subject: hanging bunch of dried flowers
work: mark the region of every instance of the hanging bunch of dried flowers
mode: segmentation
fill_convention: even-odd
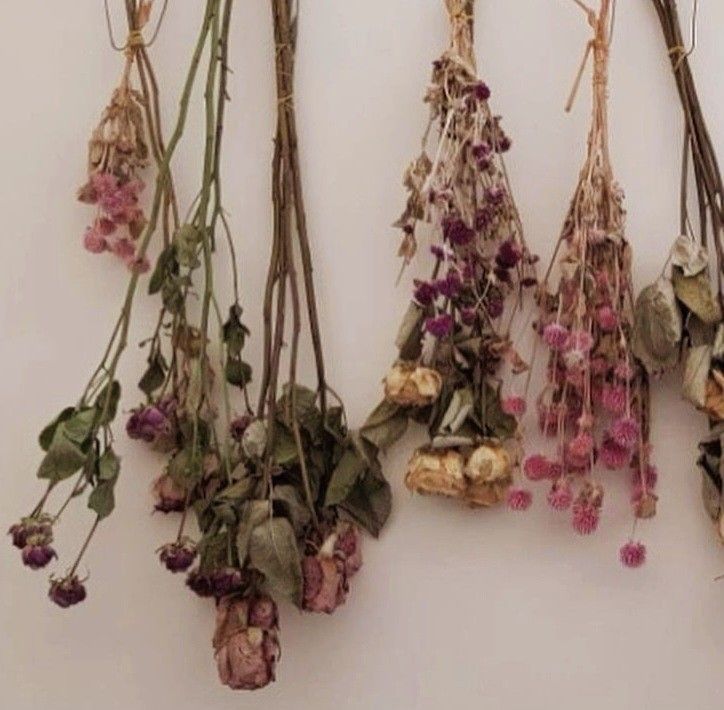
[[[149,268],[148,260],[138,254],[138,243],[146,224],[146,216],[141,205],[141,194],[144,188],[143,173],[152,155],[158,165],[163,153],[157,83],[147,48],[155,40],[166,10],[167,0],[165,0],[154,36],[147,44],[143,32],[151,17],[153,0],[125,0],[125,11],[128,27],[128,38],[124,47],[117,46],[113,37],[109,8],[106,0],[106,17],[113,47],[124,55],[124,66],[120,82],[112,94],[111,99],[90,139],[88,153],[88,178],[78,192],[78,200],[94,207],[95,213],[93,222],[86,230],[83,241],[86,250],[95,254],[110,252],[123,261],[129,269],[144,272]],[[176,202],[170,190],[164,205],[164,223],[167,235],[169,226],[168,211]],[[133,76],[135,68],[139,88],[134,87]]]
[[[410,419],[427,424],[431,442],[413,453],[405,480],[410,491],[453,497],[473,506],[489,507],[507,498],[514,510],[528,507],[531,495],[523,489],[511,489],[517,458],[518,419],[526,409],[524,396],[502,396],[501,373],[506,366],[516,375],[529,369],[510,341],[511,326],[520,309],[524,290],[536,285],[535,259],[528,251],[502,157],[512,144],[489,105],[490,89],[477,75],[473,50],[473,0],[445,0],[451,23],[451,46],[433,64],[432,80],[425,97],[432,115],[423,139],[423,150],[406,171],[405,185],[409,193],[407,205],[396,225],[404,232],[400,253],[407,265],[416,253],[422,233],[432,236],[433,273],[429,279],[415,280],[413,300],[398,335],[399,358],[385,378],[385,397],[360,431],[361,438],[378,450],[385,449],[402,436]],[[429,154],[430,133],[437,127],[437,144]]]
[[[676,4],[671,0],[652,0],[661,25],[684,115],[684,144],[680,201],[680,235],[675,241],[660,278],[641,292],[636,303],[635,351],[651,374],[658,374],[675,366],[684,350],[684,395],[694,406],[708,416],[711,434],[701,442],[699,464],[703,474],[704,506],[716,524],[720,537],[724,540],[723,490],[721,468],[724,427],[724,337],[722,276],[724,272],[724,245],[722,239],[724,220],[724,188],[715,150],[704,117],[689,63]],[[693,168],[698,222],[691,218],[689,211],[689,181]],[[710,268],[710,252],[712,245],[715,270],[712,275]]]
[[[614,179],[609,153],[607,111],[608,64],[612,17],[612,0],[601,0],[598,14],[576,1],[584,9],[595,34],[587,48],[575,90],[589,56],[593,55],[593,110],[587,157],[550,266],[539,293],[540,317],[536,327],[549,352],[547,382],[537,402],[540,430],[555,441],[555,456],[535,454],[526,459],[524,471],[531,480],[546,480],[549,486],[548,501],[555,510],[571,510],[573,528],[584,536],[597,530],[604,497],[604,487],[595,475],[596,469],[631,469],[631,498],[634,520],[652,517],[656,510],[656,471],[650,462],[649,427],[649,392],[647,375],[634,356],[631,346],[632,317],[631,250],[624,233],[623,192]],[[635,568],[645,561],[646,549],[632,537],[619,551],[622,564]],[[553,287],[550,278],[557,261],[559,282]]]

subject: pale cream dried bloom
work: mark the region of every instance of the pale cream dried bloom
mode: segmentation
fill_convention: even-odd
[[[442,377],[437,371],[408,362],[398,362],[392,368],[385,379],[385,396],[387,400],[401,406],[425,406],[431,404],[439,397],[442,386]]]
[[[512,482],[512,463],[510,455],[503,446],[495,444],[484,444],[475,449],[469,457],[465,466],[464,472],[467,482],[464,499],[472,506],[489,507],[497,504],[503,501]]]
[[[462,497],[466,488],[466,482],[464,474],[464,460],[461,454],[454,450],[431,450],[419,449],[414,454],[409,463],[405,481],[407,488],[414,492],[431,495],[441,495],[451,497]]]

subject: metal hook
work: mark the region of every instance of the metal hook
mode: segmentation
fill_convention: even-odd
[[[153,45],[159,34],[168,6],[168,0],[164,0],[157,24],[149,42],[137,41],[134,38],[140,37],[140,31],[132,29],[129,33],[129,38],[123,46],[118,45],[115,40],[113,30],[109,4],[109,0],[104,0],[106,22],[108,34],[111,46],[116,51],[123,52],[134,46],[140,46],[147,48]]]
[[[690,38],[691,38],[689,50],[679,56],[675,69],[677,70],[683,61],[687,59],[692,55],[696,48],[697,42],[697,32],[699,0],[694,0],[691,22]]]

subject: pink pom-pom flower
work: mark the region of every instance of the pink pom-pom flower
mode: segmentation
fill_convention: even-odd
[[[510,396],[503,399],[501,403],[501,406],[504,413],[511,416],[520,417],[526,412],[526,400],[520,396]]]
[[[96,227],[89,227],[84,234],[83,243],[85,249],[91,253],[98,254],[107,250],[108,246],[107,242],[105,238]]]
[[[582,354],[587,354],[592,349],[594,342],[592,335],[587,331],[580,330],[572,332],[567,340],[565,347],[570,351],[576,351]]]
[[[628,464],[631,459],[631,451],[628,447],[622,446],[608,435],[604,440],[600,448],[600,460],[607,469],[612,470],[620,469]]]
[[[627,391],[625,387],[621,385],[604,385],[601,392],[601,405],[609,412],[616,414],[620,414],[625,410],[627,401]]]
[[[570,485],[567,480],[561,479],[555,481],[547,496],[547,500],[549,504],[554,510],[561,511],[568,509],[572,503],[573,497],[572,491]]]
[[[638,442],[640,431],[638,423],[633,417],[622,417],[613,422],[609,431],[611,437],[619,446],[630,449]]]
[[[551,323],[546,326],[543,331],[543,338],[546,344],[553,350],[563,350],[568,343],[569,333],[568,329],[564,326],[558,323]]]
[[[597,529],[599,521],[599,509],[585,501],[575,502],[573,509],[573,514],[572,523],[575,530],[582,535],[587,535],[591,534]]]
[[[525,476],[532,481],[538,481],[543,480],[549,477],[551,468],[551,462],[544,456],[540,454],[535,454],[530,456],[525,460],[523,468]]]
[[[619,554],[621,563],[626,567],[631,568],[637,568],[643,565],[646,560],[646,546],[640,542],[629,541],[620,548]]]
[[[618,317],[614,309],[609,305],[605,305],[598,308],[596,312],[596,321],[603,332],[611,332],[615,330],[618,325]]]
[[[508,492],[507,501],[509,508],[514,511],[525,511],[532,505],[532,495],[530,491],[518,488],[514,488]]]

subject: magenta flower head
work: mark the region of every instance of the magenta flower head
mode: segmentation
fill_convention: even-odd
[[[510,396],[503,399],[501,403],[501,408],[505,414],[516,417],[520,417],[524,415],[526,411],[526,400],[520,396]]]
[[[552,350],[561,351],[565,348],[568,342],[569,332],[566,327],[558,323],[551,323],[546,325],[543,331],[543,337],[544,341]]]
[[[315,556],[305,556],[302,561],[303,581],[303,608],[308,611],[331,614],[334,610],[345,602],[348,589],[345,572],[345,563],[333,556],[319,554]]]
[[[163,513],[180,512],[186,508],[187,492],[177,484],[170,475],[166,473],[157,478],[153,485],[152,490],[155,500],[155,510]]]
[[[102,253],[108,249],[108,244],[106,238],[99,230],[97,226],[93,226],[87,228],[83,238],[83,244],[85,249],[89,252],[94,254],[98,254]]]
[[[639,542],[629,541],[621,547],[619,554],[621,562],[624,566],[631,568],[637,568],[643,565],[646,560],[646,546]]]
[[[612,470],[616,470],[625,467],[630,462],[632,454],[630,448],[626,446],[622,446],[608,434],[604,439],[600,449],[600,460],[607,469]]]
[[[508,507],[514,511],[525,511],[532,505],[532,494],[528,490],[517,488],[509,490],[507,498]]]
[[[193,563],[197,554],[195,545],[189,539],[183,539],[176,542],[164,545],[160,550],[159,558],[162,564],[172,573],[176,573],[186,571]]]
[[[48,545],[37,545],[27,544],[22,551],[22,558],[23,564],[33,570],[37,570],[43,568],[49,564],[52,559],[58,557],[53,548]]]
[[[155,446],[166,449],[172,443],[174,428],[172,419],[174,408],[170,400],[160,402],[156,405],[152,405],[141,407],[133,411],[126,425],[127,434],[131,439],[144,441]]]
[[[487,311],[490,318],[494,320],[498,318],[503,314],[504,310],[504,303],[502,298],[489,298],[487,302]]]
[[[203,598],[208,598],[214,596],[213,585],[212,581],[209,575],[201,572],[198,568],[189,573],[186,579],[186,584],[194,593]]]
[[[574,529],[581,535],[588,535],[593,533],[597,529],[600,517],[599,510],[595,507],[587,503],[577,501],[573,507],[573,517],[572,521]]]
[[[631,449],[638,443],[640,431],[638,423],[633,417],[622,417],[612,423],[610,429],[610,436],[620,447]]]
[[[11,537],[13,545],[21,550],[29,545],[42,546],[50,545],[53,541],[52,518],[44,513],[39,515],[23,518],[20,522],[11,526],[8,533]]]
[[[432,304],[437,297],[437,290],[435,285],[429,282],[416,279],[414,281],[414,299],[419,305],[424,306]]]
[[[477,101],[486,101],[490,98],[491,94],[490,89],[485,82],[479,81],[474,84],[473,87],[472,92]]]
[[[604,385],[601,394],[601,405],[609,412],[615,414],[620,414],[625,410],[628,397],[626,387],[622,385]]]
[[[452,332],[454,323],[451,315],[446,313],[435,317],[428,318],[425,322],[425,330],[437,339],[442,339],[449,336]]]
[[[549,477],[551,469],[551,463],[548,458],[540,454],[535,454],[528,457],[524,463],[523,470],[526,477],[532,481],[540,481]]]
[[[567,510],[571,506],[573,499],[573,493],[569,481],[565,478],[561,477],[554,482],[547,496],[547,500],[549,504],[554,510],[559,511]]]
[[[87,595],[86,590],[83,584],[76,575],[72,575],[63,579],[51,579],[51,583],[49,593],[49,598],[56,604],[62,608],[66,608],[80,603],[85,600]]]
[[[230,423],[229,430],[230,436],[236,441],[240,443],[246,430],[253,420],[249,415],[243,415],[233,419]]]
[[[244,581],[244,577],[240,569],[232,567],[225,567],[213,571],[210,575],[211,586],[213,595],[219,598],[224,597],[237,592],[241,590]]]
[[[522,252],[519,246],[512,240],[509,239],[501,243],[496,256],[496,264],[502,269],[511,269],[518,265],[522,257]]]
[[[455,216],[448,216],[443,221],[442,227],[443,229],[443,238],[449,243],[454,246],[465,246],[472,242],[475,236],[475,232],[459,217]]]

